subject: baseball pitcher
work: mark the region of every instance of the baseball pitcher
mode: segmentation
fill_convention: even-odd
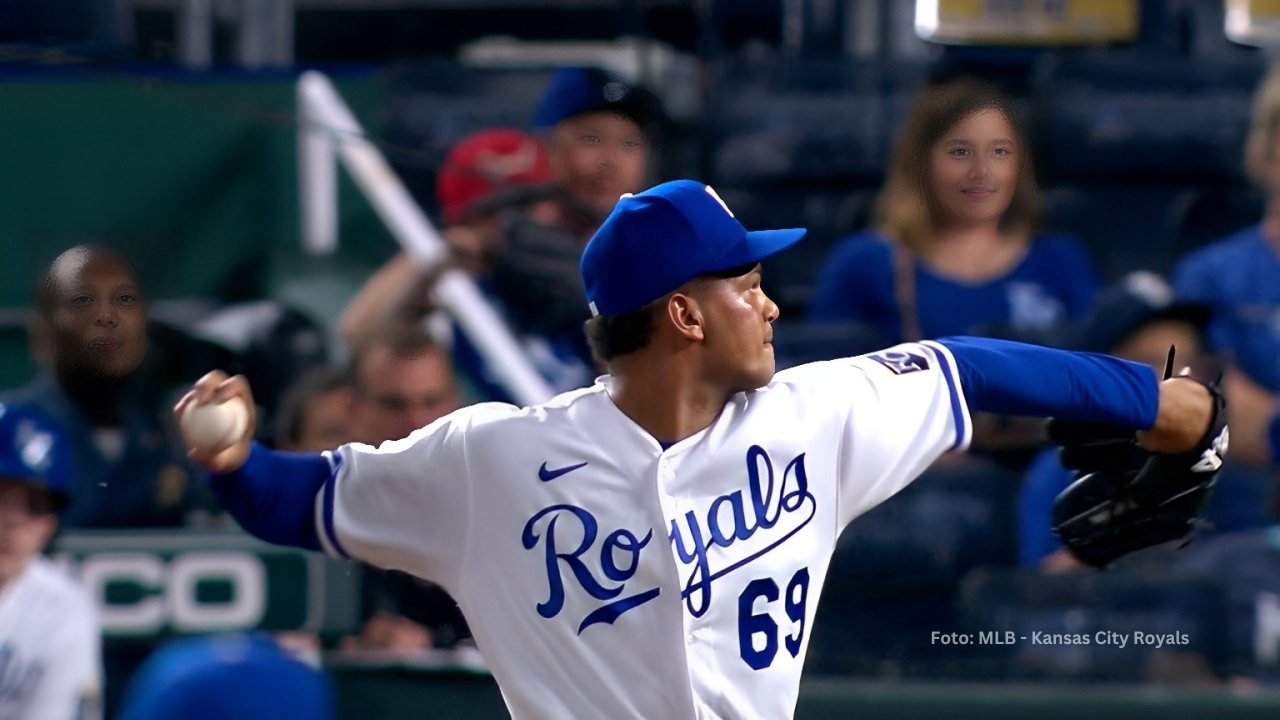
[[[210,473],[213,490],[245,529],[261,538],[412,573],[442,584],[460,602],[515,718],[784,718],[792,716],[816,607],[837,538],[845,526],[907,485],[942,454],[967,447],[973,412],[1059,417],[1077,424],[1062,429],[1088,458],[1085,495],[1065,493],[1064,541],[1086,547],[1089,559],[1105,563],[1116,526],[1122,551],[1132,550],[1152,514],[1188,492],[1206,494],[1225,448],[1224,414],[1213,388],[1184,377],[1161,381],[1148,365],[973,337],[905,344],[868,355],[800,366],[775,374],[771,324],[779,309],[762,290],[760,261],[800,240],[804,229],[747,232],[709,186],[684,179],[623,197],[584,251],[580,269],[593,318],[586,326],[594,350],[610,371],[591,385],[535,407],[483,404],[456,411],[400,440],[373,447],[352,443],[322,454],[278,453],[252,443],[252,426],[229,447],[191,451]],[[178,405],[252,398],[244,379],[213,373],[198,381]],[[1106,448],[1127,442],[1139,470],[1096,458],[1094,437]],[[1184,512],[1182,535],[1195,528],[1195,509],[1174,501]]]

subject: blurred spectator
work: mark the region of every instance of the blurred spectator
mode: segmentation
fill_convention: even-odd
[[[662,103],[651,91],[595,67],[566,67],[556,72],[535,113],[532,125],[544,132],[551,155],[551,166],[557,186],[576,204],[576,209],[591,214],[589,227],[582,229],[588,237],[611,210],[621,194],[636,192],[648,185],[650,145],[664,129],[667,119]]]
[[[270,638],[260,635],[229,635],[175,640],[155,651],[130,682],[120,720],[307,720],[329,720],[336,717],[332,688],[326,676],[289,656]]]
[[[623,192],[639,192],[648,182],[650,150],[667,122],[661,102],[649,91],[596,68],[569,67],[556,72],[532,120],[545,140],[545,147],[529,136],[505,130],[480,132],[463,140],[451,151],[438,178],[437,196],[449,226],[443,233],[458,264],[472,272],[508,322],[534,366],[555,391],[568,390],[590,383],[596,373],[581,327],[588,314],[577,265],[586,242]],[[429,289],[431,281],[403,253],[373,276],[344,312],[340,325],[343,336],[354,345],[361,330],[384,319],[413,320],[430,311]],[[455,332],[454,356],[471,381],[490,399],[511,400],[467,337]]]
[[[450,150],[438,175],[436,193],[445,226],[441,233],[454,264],[483,279],[492,268],[495,256],[501,251],[504,222],[518,212],[554,222],[555,210],[549,207],[553,188],[548,151],[538,139],[516,130],[500,128],[477,132],[461,140]],[[432,309],[428,293],[436,276],[424,274],[408,253],[401,251],[371,277],[346,307],[339,322],[339,332],[349,346],[359,344],[361,334],[388,321],[411,323]]]
[[[392,324],[369,336],[355,349],[351,362],[350,377],[353,384],[354,400],[352,416],[355,440],[372,445],[402,438],[462,406],[462,397],[448,354],[419,326]]]
[[[0,403],[0,718],[95,718],[100,716],[101,686],[100,632],[94,603],[84,589],[41,555],[58,526],[58,513],[67,506],[72,486],[73,466],[68,440],[49,418],[34,408]]]
[[[462,406],[462,398],[447,353],[418,326],[393,324],[368,335],[352,356],[350,375],[353,385],[352,427],[356,441],[374,445],[402,438]],[[367,620],[359,636],[344,643],[345,649],[404,651],[425,650],[437,645],[451,645],[470,634],[455,601],[440,587],[404,573],[367,568],[363,576]]]
[[[1151,365],[1159,374],[1164,372],[1170,346],[1175,347],[1177,367],[1191,367],[1198,377],[1212,377],[1215,372],[1208,356],[1204,354],[1200,334],[1210,321],[1212,309],[1202,304],[1175,302],[1171,288],[1157,275],[1137,271],[1101,295],[1092,313],[1081,327],[1075,349],[1110,354]],[[1084,567],[1068,554],[1050,531],[1051,508],[1055,498],[1074,480],[1073,472],[1059,465],[1057,448],[1044,450],[1033,462],[1024,479],[1018,501],[1019,558],[1023,566],[1054,572]],[[1264,510],[1270,476],[1229,461],[1220,475],[1207,513],[1213,530],[1221,533],[1265,524]]]
[[[1276,409],[1276,394],[1280,392],[1280,64],[1271,68],[1256,92],[1251,123],[1244,154],[1245,173],[1266,199],[1265,214],[1259,223],[1188,254],[1176,266],[1172,274],[1174,288],[1179,298],[1212,306],[1215,314],[1205,334],[1211,349],[1224,355],[1229,367],[1239,370],[1224,379],[1232,406],[1232,457],[1237,461],[1263,465],[1269,460],[1266,426]]]
[[[180,378],[163,365],[148,332],[147,306],[133,265],[122,253],[102,247],[80,245],[63,252],[49,265],[38,286],[32,328],[33,352],[46,361],[46,370],[29,384],[7,394],[9,400],[36,405],[53,417],[69,436],[77,469],[71,504],[61,519],[64,527],[97,528],[183,525],[193,511],[205,507],[208,499],[169,419],[172,400],[167,382],[189,382],[193,374]]]
[[[963,78],[926,88],[915,103],[893,153],[886,183],[876,204],[878,228],[861,232],[839,242],[820,273],[807,317],[814,323],[861,323],[874,330],[884,344],[961,334],[991,336],[1050,343],[1072,322],[1084,315],[1096,289],[1096,278],[1081,243],[1070,235],[1038,232],[1038,195],[1029,140],[1020,110],[1012,98],[996,86],[975,79]],[[1039,440],[1037,424],[981,414],[974,418],[974,451],[999,453],[1012,465],[1021,466]]]
[[[279,410],[275,419],[276,427],[275,433],[276,445],[281,449],[299,452],[318,452],[335,448],[353,439],[353,428],[351,418],[353,394],[349,377],[333,367],[317,367],[307,372],[284,391]]]
[[[1177,559],[1176,570],[1210,580],[1221,590],[1224,604],[1225,658],[1222,669],[1233,685],[1242,686],[1257,681],[1273,687],[1280,683],[1280,526],[1273,526],[1222,534],[1193,545]]]
[[[917,99],[893,153],[886,183],[876,205],[877,227],[841,240],[822,270],[808,314],[816,322],[858,321],[871,326],[889,343],[958,334],[1010,336],[1020,339],[1040,340],[1086,313],[1096,287],[1095,275],[1079,240],[1063,234],[1037,232],[1038,197],[1028,136],[1014,101],[997,87],[967,78],[929,87]]]
[[[513,218],[504,231],[502,252],[495,261],[490,281],[493,291],[536,366],[555,391],[570,390],[590,383],[596,374],[581,325],[589,316],[578,267],[583,248],[622,194],[639,192],[650,184],[654,151],[668,122],[661,101],[645,88],[597,68],[568,67],[556,72],[536,111],[532,122],[547,143],[555,185],[557,213],[551,222],[528,215]]]
[[[554,190],[549,153],[538,139],[516,130],[499,128],[477,132],[457,144],[449,153],[437,179],[437,198],[441,206],[442,218],[448,227],[445,232],[455,259],[465,268],[476,274],[483,274],[491,268],[496,255],[501,252],[503,225],[503,209],[516,208],[536,218],[553,221],[556,216],[550,197]]]

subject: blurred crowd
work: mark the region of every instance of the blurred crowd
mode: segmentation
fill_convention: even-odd
[[[815,278],[807,313],[777,326],[780,365],[855,354],[906,341],[960,334],[1008,338],[1126,357],[1164,371],[1171,346],[1176,367],[1221,382],[1230,404],[1231,453],[1205,527],[1190,548],[1155,548],[1101,574],[1084,568],[1062,549],[1048,529],[1052,501],[1073,479],[1043,441],[1038,420],[980,416],[970,454],[944,459],[901,495],[853,523],[835,557],[810,659],[811,673],[1130,680],[1205,685],[1270,685],[1280,678],[1280,515],[1275,483],[1280,377],[1280,70],[1271,71],[1257,90],[1250,134],[1240,139],[1246,174],[1267,201],[1258,222],[1183,254],[1168,277],[1137,271],[1105,286],[1081,238],[1044,226],[1028,118],[1016,95],[989,78],[941,77],[915,97],[865,226],[836,243]],[[169,410],[189,382],[214,368],[247,374],[259,399],[258,438],[278,448],[307,452],[398,439],[469,403],[513,399],[477,345],[437,304],[436,283],[445,272],[463,270],[507,325],[539,376],[557,392],[589,384],[599,372],[581,330],[589,314],[577,271],[582,248],[618,198],[662,180],[653,161],[671,128],[662,100],[652,91],[601,69],[569,66],[556,72],[526,128],[488,128],[458,141],[438,170],[434,199],[448,260],[428,268],[405,251],[389,258],[350,300],[332,332],[280,307],[244,307],[223,319],[243,343],[199,337],[149,316],[148,296],[129,257],[105,245],[70,246],[48,266],[31,301],[30,350],[41,370],[35,379],[0,394],[0,710],[57,702],[93,713],[102,696],[102,667],[77,661],[99,654],[93,602],[41,554],[59,529],[68,531],[155,528],[225,529],[228,525],[182,449]],[[466,621],[444,590],[401,573],[368,569],[362,574],[361,627],[345,637],[283,637],[283,646],[330,653],[414,654],[469,645]],[[157,709],[219,695],[191,680],[218,676],[207,667],[266,662],[316,698],[314,718],[328,711],[324,681],[261,635],[166,647],[138,677],[151,678],[123,701],[137,717],[175,717]],[[1089,650],[1089,658],[1044,647],[939,648],[928,631],[990,629],[1085,633],[1109,629],[1189,632],[1191,642],[1171,649]],[[31,640],[48,637],[24,614],[34,603],[65,605],[64,644]],[[107,648],[106,679],[126,682],[139,658],[114,658]],[[336,339],[343,352],[297,342],[298,328]],[[18,593],[39,593],[50,599],[17,601]]]

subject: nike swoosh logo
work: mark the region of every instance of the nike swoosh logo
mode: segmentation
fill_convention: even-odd
[[[589,463],[585,461],[577,464],[554,469],[548,469],[546,461],[541,465],[538,471],[538,477],[543,482],[548,482],[585,466]]]

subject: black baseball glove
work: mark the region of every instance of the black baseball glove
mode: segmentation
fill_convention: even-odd
[[[1076,471],[1076,480],[1056,498],[1052,511],[1052,530],[1076,559],[1099,568],[1130,552],[1184,537],[1188,544],[1203,523],[1207,505],[1228,447],[1225,401],[1217,382],[1206,385],[1215,401],[1213,418],[1206,433],[1192,450],[1175,454],[1149,453],[1138,445],[1135,429],[1112,425],[1053,419],[1047,424],[1050,439],[1062,445],[1061,464]]]

